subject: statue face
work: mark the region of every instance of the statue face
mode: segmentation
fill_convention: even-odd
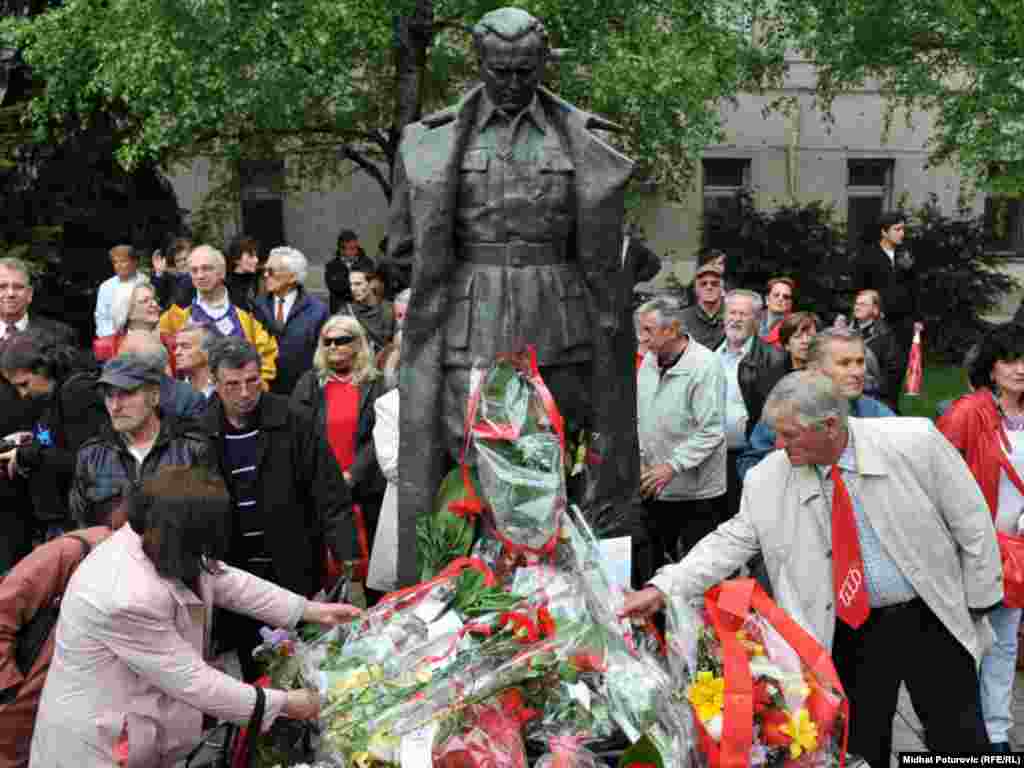
[[[514,114],[529,105],[542,78],[544,63],[544,53],[541,41],[537,35],[531,33],[513,42],[505,41],[494,35],[488,36],[483,44],[481,74],[487,93],[493,103],[504,111]]]

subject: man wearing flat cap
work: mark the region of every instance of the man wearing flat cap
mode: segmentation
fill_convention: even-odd
[[[623,192],[633,164],[590,131],[615,127],[570,105],[539,85],[550,50],[543,23],[518,8],[502,8],[486,14],[473,30],[483,80],[456,105],[406,127],[399,150],[390,218],[388,262],[412,264],[411,296],[404,327],[401,377],[399,499],[399,582],[405,584],[416,581],[415,518],[430,509],[444,473],[459,456],[472,365],[533,345],[540,370],[562,413],[573,427],[590,429],[602,437],[594,442],[595,470],[588,503],[603,505],[627,497],[637,485],[638,459],[635,426],[634,340],[631,312],[632,284],[622,274]]]
[[[124,353],[106,363],[98,383],[110,420],[97,435],[84,442],[79,450],[70,498],[71,513],[79,524],[99,518],[95,505],[114,503],[121,495],[123,489],[137,487],[165,465],[189,466],[211,464],[207,438],[195,422],[180,420],[160,409],[160,393],[163,370],[150,357],[133,353]]]

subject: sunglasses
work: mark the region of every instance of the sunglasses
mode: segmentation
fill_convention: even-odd
[[[356,337],[352,336],[341,336],[337,337],[322,337],[322,343],[324,347],[343,346],[350,344],[356,340]]]

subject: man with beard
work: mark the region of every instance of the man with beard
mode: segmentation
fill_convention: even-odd
[[[725,373],[725,429],[727,448],[727,491],[719,517],[721,521],[738,513],[742,487],[737,468],[738,457],[747,446],[749,437],[757,422],[749,418],[756,399],[757,382],[763,370],[782,362],[784,353],[758,338],[757,332],[763,307],[761,296],[752,291],[738,289],[729,292],[724,299],[725,311],[725,339],[716,351]]]
[[[173,412],[161,407],[161,386],[164,375],[163,366],[152,355],[124,352],[106,364],[97,384],[110,418],[96,436],[85,441],[78,452],[74,480],[70,496],[70,511],[80,525],[107,516],[103,510],[97,511],[96,506],[117,498],[124,490],[139,487],[145,479],[155,475],[163,466],[193,466],[209,464],[209,451],[205,436],[194,422],[178,419]]]

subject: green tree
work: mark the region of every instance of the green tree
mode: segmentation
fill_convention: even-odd
[[[370,174],[390,197],[390,172],[402,128],[423,114],[451,102],[475,79],[476,65],[469,29],[485,12],[509,3],[484,0],[69,0],[35,17],[7,19],[1,29],[45,85],[26,114],[38,141],[57,139],[69,124],[87,123],[100,112],[120,114],[118,160],[126,169],[148,161],[167,163],[204,154],[232,160],[244,157],[288,156],[304,183],[327,180],[356,166]],[[756,0],[524,0],[520,5],[545,21],[559,55],[549,68],[547,83],[564,97],[620,124],[624,129],[611,139],[640,163],[639,174],[658,183],[669,196],[681,196],[703,147],[720,138],[719,101],[776,82],[783,70],[784,40],[773,35],[752,42]]]
[[[1024,14],[1017,0],[955,0],[948,2],[922,2],[911,0],[779,0],[774,10],[799,48],[806,52],[818,67],[817,95],[827,110],[835,96],[874,78],[889,96],[894,107],[930,110],[935,117],[930,146],[932,164],[951,160],[993,191],[1015,195],[1024,194]]]

